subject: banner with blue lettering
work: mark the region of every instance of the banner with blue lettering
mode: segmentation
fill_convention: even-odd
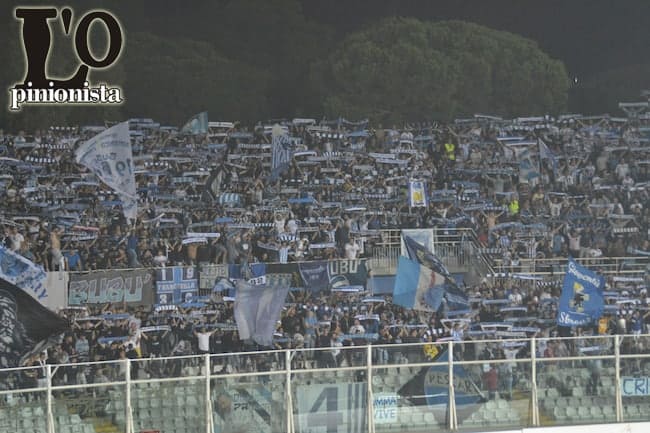
[[[153,273],[147,269],[134,269],[132,270],[100,270],[83,273],[71,273],[68,288],[68,305],[79,305],[109,303],[125,303],[133,305],[151,305],[154,301]]]
[[[157,304],[178,304],[190,302],[198,295],[198,280],[194,267],[186,267],[178,266],[176,267],[169,267],[156,269],[156,286]]]
[[[604,308],[604,301],[603,290],[605,282],[604,278],[596,273],[582,266],[571,258],[569,258],[567,269],[564,280],[558,309],[557,324],[561,326],[573,327],[589,325],[599,319],[602,315]]]

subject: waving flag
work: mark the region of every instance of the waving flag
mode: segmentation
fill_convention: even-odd
[[[403,236],[406,250],[411,260],[415,260],[423,266],[430,269],[443,277],[443,282],[437,284],[436,297],[441,296],[445,298],[450,309],[466,309],[470,307],[469,301],[467,296],[456,284],[453,277],[439,258],[420,244],[408,236]]]
[[[82,144],[75,152],[77,163],[84,165],[107,185],[117,193],[122,202],[123,212],[126,218],[134,220],[137,214],[137,196],[132,151],[130,139],[128,122],[124,122],[111,127]]]
[[[400,256],[395,281],[393,293],[393,303],[413,310],[434,312],[438,310],[443,300],[445,278],[441,275],[413,260]]]
[[[283,130],[279,125],[275,125],[272,130],[272,168],[271,179],[275,180],[282,172],[288,168],[292,155],[293,148],[290,137]]]
[[[557,324],[561,326],[567,326],[571,327],[588,325],[599,319],[602,315],[604,308],[604,301],[603,290],[605,282],[604,278],[596,273],[582,266],[571,258],[569,258],[567,269],[564,280],[558,309]]]
[[[191,134],[189,135],[208,134],[208,112],[202,112],[193,116],[181,129],[181,134]]]
[[[47,296],[44,270],[28,260],[3,247],[0,247],[0,368],[6,368],[17,367],[29,356],[45,347],[42,341],[66,329],[67,322],[45,307],[39,300]]]
[[[542,160],[547,159],[552,161],[553,167],[553,171],[556,176],[558,167],[557,159],[553,153],[542,139],[538,139],[540,165]]]
[[[236,285],[236,294],[234,308],[234,313],[239,333],[240,339],[245,340],[250,339],[263,346],[271,346],[276,325],[290,287],[274,287],[266,285],[253,285],[243,280],[239,280]]]

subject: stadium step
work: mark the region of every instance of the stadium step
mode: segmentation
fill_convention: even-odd
[[[98,418],[88,418],[86,421],[92,423],[93,427],[94,427],[95,433],[121,433],[121,429],[109,422],[104,419]]]

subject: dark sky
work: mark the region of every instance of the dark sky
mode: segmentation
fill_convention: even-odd
[[[587,77],[602,71],[626,65],[650,62],[650,0],[454,0],[438,1],[434,0],[372,1],[348,0],[342,1],[302,0],[304,11],[308,17],[327,24],[343,32],[354,30],[377,18],[394,15],[414,17],[425,20],[437,20],[456,19],[469,21],[522,35],[536,41],[543,50],[563,61],[572,76]]]

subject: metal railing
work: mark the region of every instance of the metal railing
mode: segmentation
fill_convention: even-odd
[[[594,269],[598,269],[600,273],[607,275],[618,275],[631,277],[636,276],[643,277],[650,269],[650,257],[646,256],[626,256],[622,257],[599,257],[593,258],[589,257],[575,258],[576,261],[584,266]],[[536,258],[532,259],[521,259],[516,266],[509,265],[501,259],[494,260],[494,268],[497,273],[502,272],[519,272],[542,276],[546,276],[561,275],[565,272],[568,260],[567,258]]]
[[[650,404],[650,335],[616,336],[469,341],[297,349],[262,352],[210,354],[170,358],[126,359],[108,362],[50,365],[0,370],[3,388],[0,392],[0,431],[40,431],[49,433],[92,432],[98,424],[105,430],[131,433],[144,430],[185,433],[191,431],[245,431],[276,432],[341,431],[376,432],[465,431],[644,420]],[[430,361],[436,352],[443,361]]]

